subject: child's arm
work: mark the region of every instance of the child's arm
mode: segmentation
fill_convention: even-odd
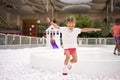
[[[56,28],[59,29],[59,26],[55,23],[51,21],[49,17],[46,18],[46,19],[48,23],[52,25]]]
[[[85,28],[81,29],[81,32],[85,32],[96,31],[94,32],[98,31],[101,31],[101,29],[99,28]]]

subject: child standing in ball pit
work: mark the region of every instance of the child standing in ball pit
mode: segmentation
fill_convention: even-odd
[[[55,28],[60,29],[60,31],[62,34],[62,39],[64,51],[65,58],[66,57],[64,61],[63,74],[63,75],[67,75],[68,73],[67,74],[68,70],[70,70],[72,67],[72,65],[70,64],[78,62],[77,61],[77,55],[76,51],[77,45],[77,38],[78,34],[82,33],[80,32],[85,32],[96,31],[94,32],[99,31],[101,31],[101,29],[95,28],[85,28],[81,29],[79,28],[75,28],[76,24],[76,20],[75,17],[71,16],[70,16],[66,18],[66,26],[65,27],[61,27],[59,26],[55,23],[50,20],[50,18],[47,18],[47,22],[55,27]],[[72,59],[69,58],[73,57],[72,58]]]

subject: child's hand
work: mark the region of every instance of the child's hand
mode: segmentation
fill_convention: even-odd
[[[49,17],[47,17],[46,20],[49,24],[51,21]]]

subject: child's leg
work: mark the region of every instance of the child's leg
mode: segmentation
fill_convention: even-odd
[[[117,49],[117,45],[118,47],[117,43],[114,49],[115,52]]]
[[[120,55],[120,45],[117,45],[118,49],[118,55]]]
[[[116,42],[118,51],[118,55],[120,55],[120,37],[117,37],[117,41]]]
[[[73,53],[75,54],[72,54],[72,60],[71,58],[70,62],[73,63],[77,62],[77,53]]]
[[[63,71],[63,75],[67,75],[68,71],[68,66],[67,68],[68,63],[70,60],[70,54],[69,50],[65,50],[64,52],[66,59],[65,57],[64,64]]]
[[[117,55],[116,54],[116,50],[118,50],[117,39],[117,37],[114,37],[114,40],[116,45],[115,45],[113,54]]]
[[[117,55],[116,54],[116,50],[118,50],[118,45],[116,43],[113,54]]]
[[[70,54],[69,50],[65,50],[64,54],[65,54],[66,57],[64,61],[64,65],[67,65],[70,59]]]

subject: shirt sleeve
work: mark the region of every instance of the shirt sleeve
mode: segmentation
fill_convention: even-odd
[[[60,32],[64,32],[64,31],[66,27],[60,27]]]
[[[76,33],[79,34],[81,33],[81,29],[80,28],[76,28]]]

